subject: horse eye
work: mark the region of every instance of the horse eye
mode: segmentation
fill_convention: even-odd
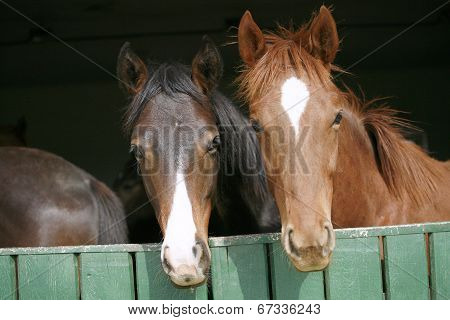
[[[264,130],[258,121],[254,119],[250,119],[250,120],[252,127],[256,133],[260,133],[264,131]]]
[[[210,154],[214,154],[217,150],[221,143],[219,134],[218,136],[217,134],[211,141],[208,146],[208,151]]]
[[[333,122],[332,126],[339,126],[340,124],[341,123],[343,110],[341,108],[337,114]]]
[[[130,149],[130,153],[133,153],[136,159],[137,160],[139,161],[143,159],[144,157],[144,155],[141,148],[139,146],[135,145],[131,145]]]

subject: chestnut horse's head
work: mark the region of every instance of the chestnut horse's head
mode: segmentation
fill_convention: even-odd
[[[161,258],[164,270],[175,284],[183,286],[197,285],[205,280],[210,264],[210,251],[207,243],[208,235],[208,226],[216,184],[218,165],[216,150],[221,142],[214,114],[211,110],[211,101],[210,96],[214,93],[222,72],[222,62],[217,49],[211,41],[205,37],[201,49],[193,59],[191,68],[175,63],[167,63],[156,66],[146,65],[130,48],[128,44],[124,45],[119,56],[118,67],[118,76],[130,96],[131,102],[125,115],[125,127],[131,135],[131,149],[137,159],[147,193],[156,213],[164,238],[161,251]]]
[[[239,51],[244,64],[244,70],[239,79],[241,96],[249,103],[250,113],[258,132],[270,186],[279,208],[282,224],[282,244],[290,259],[299,271],[321,270],[328,265],[335,245],[335,237],[331,220],[331,209],[333,189],[332,179],[337,161],[339,124],[342,118],[342,113],[330,75],[339,43],[335,22],[329,10],[322,6],[318,14],[306,25],[296,31],[280,28],[279,32],[264,34],[257,25],[248,11],[244,14],[240,22],[238,34]]]

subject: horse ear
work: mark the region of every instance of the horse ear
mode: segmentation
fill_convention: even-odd
[[[133,51],[130,47],[130,45],[127,41],[122,47],[119,54],[118,58],[117,71],[117,76],[119,80],[119,85],[127,94],[134,95],[141,91],[146,82],[148,78],[148,72],[145,64]]]
[[[321,59],[325,64],[329,64],[334,61],[339,45],[339,40],[335,21],[329,9],[322,5],[318,14],[313,20],[310,26],[310,44],[311,54],[317,58]]]
[[[252,66],[265,54],[266,50],[266,45],[263,33],[256,23],[254,21],[250,12],[247,10],[242,17],[239,25],[238,34],[238,38],[239,52],[242,59],[248,66]]]
[[[205,35],[202,39],[202,43],[198,52],[192,62],[192,80],[203,93],[207,94],[217,87],[222,76],[223,70],[223,65],[221,57],[217,48],[211,39]]]

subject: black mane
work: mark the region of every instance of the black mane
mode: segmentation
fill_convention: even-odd
[[[154,63],[148,63],[148,72],[151,76],[140,93],[135,95],[126,110],[123,119],[123,128],[125,133],[130,135],[136,124],[141,113],[145,107],[147,102],[159,94],[163,94],[173,99],[180,99],[180,94],[188,96],[201,105],[207,107],[207,98],[197,87],[192,81],[190,68],[178,62],[164,63],[158,65]]]
[[[191,68],[176,62],[159,64],[148,64],[148,71],[151,76],[140,93],[134,96],[125,112],[123,126],[125,132],[130,135],[147,103],[158,94],[163,94],[173,99],[179,99],[187,95],[203,107],[209,109],[214,115],[221,139],[221,145],[219,151],[219,164],[220,168],[216,193],[216,207],[231,207],[238,216],[243,209],[238,207],[239,203],[235,198],[240,198],[245,206],[251,211],[257,225],[252,231],[271,231],[278,230],[279,220],[272,197],[269,192],[259,146],[255,132],[248,120],[233,103],[217,90],[213,90],[208,96],[202,93],[191,79]]]

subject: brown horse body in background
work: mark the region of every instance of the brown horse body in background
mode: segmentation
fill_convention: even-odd
[[[333,228],[375,226],[450,220],[450,165],[430,158],[420,147],[402,137],[403,129],[411,126],[386,107],[374,108],[360,100],[349,90],[340,90],[331,80],[331,71],[340,69],[332,65],[339,46],[335,22],[329,10],[323,6],[317,15],[305,26],[296,31],[280,28],[279,32],[264,34],[253,20],[249,12],[245,13],[240,22],[238,38],[240,55],[246,65],[239,80],[241,96],[249,103],[251,117],[259,129],[259,139],[264,157],[269,184],[277,202],[282,220],[282,244],[291,260],[300,271],[320,270],[328,265],[335,244]]]
[[[122,243],[127,243],[127,231],[123,208],[117,196],[105,185],[84,171],[65,160],[55,155],[40,150],[20,147],[0,147],[0,247],[53,246]]]

